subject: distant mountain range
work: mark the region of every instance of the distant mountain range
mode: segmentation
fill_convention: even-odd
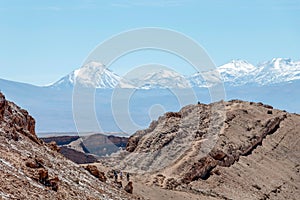
[[[203,77],[203,75],[210,72],[197,73],[189,76],[184,76],[174,71],[163,69],[152,72],[148,72],[132,79],[128,78],[123,78],[111,71],[102,64],[97,62],[90,62],[79,69],[75,70],[48,87],[59,89],[74,87],[75,82],[85,87],[101,88],[105,89],[112,88],[129,88],[146,89],[169,88],[209,87],[209,85]],[[280,58],[275,58],[270,61],[263,62],[255,66],[243,60],[234,60],[217,68],[216,72],[219,72],[224,83],[232,87],[247,85],[271,85],[285,82],[289,82],[300,79],[300,61],[294,61],[290,59]]]
[[[77,130],[74,123],[72,105],[73,86],[76,80],[85,87],[92,87],[97,88],[95,92],[95,108],[97,117],[103,131],[108,132],[125,132],[129,134],[141,128],[147,127],[154,117],[150,115],[151,111],[155,111],[154,105],[159,105],[164,108],[164,111],[177,111],[183,106],[197,102],[208,103],[212,101],[207,87],[211,83],[206,83],[199,74],[194,74],[190,76],[184,76],[174,71],[163,69],[147,72],[136,77],[122,78],[99,63],[91,62],[85,66],[72,72],[55,83],[48,86],[39,87],[30,84],[22,83],[0,79],[0,90],[5,94],[8,99],[18,103],[22,107],[29,110],[30,114],[34,116],[37,122],[37,131],[40,137],[47,133],[63,132],[76,132]],[[225,93],[226,95],[225,100],[240,99],[248,101],[261,102],[272,105],[276,108],[293,112],[300,113],[300,95],[299,91],[300,85],[300,62],[289,59],[276,58],[255,66],[245,61],[239,60],[235,60],[228,63],[217,68],[221,74],[224,81]],[[122,96],[117,97],[116,102],[121,102],[129,104],[128,112],[124,113],[112,113],[112,97],[114,88],[124,88],[137,88],[133,95],[128,99]],[[140,127],[124,131],[120,129],[115,120],[116,114],[120,114],[119,119],[122,119],[125,115],[130,114],[130,118]],[[197,99],[190,98],[187,87],[192,87]],[[176,95],[165,88],[181,88]],[[94,129],[94,127],[90,127],[86,132],[100,131]],[[178,101],[178,97],[184,99],[184,103]],[[211,77],[214,78],[214,73],[210,73]]]

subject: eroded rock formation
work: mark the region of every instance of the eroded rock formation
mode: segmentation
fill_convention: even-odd
[[[105,172],[100,172],[96,166],[92,165],[88,165],[84,168],[91,173],[91,174],[97,178],[99,178],[100,181],[105,182],[106,182],[107,179],[104,173]]]
[[[246,102],[238,100],[233,100],[229,102],[219,102],[207,105],[201,104],[186,106],[177,113],[167,113],[152,123],[148,129],[138,131],[130,138],[126,148],[128,153],[120,154],[119,158],[120,168],[129,171],[144,174],[146,183],[156,185],[168,189],[191,192],[208,198],[227,199],[300,199],[299,189],[300,181],[299,167],[300,159],[299,154],[300,116],[275,109],[271,106],[260,103]]]
[[[68,160],[59,153],[56,145],[45,145],[44,142],[38,139],[35,133],[35,120],[24,110],[20,108],[13,103],[6,100],[4,95],[0,93],[0,199],[30,199],[34,200],[47,199],[55,200],[70,199],[137,199],[137,197],[129,194],[110,185],[102,182],[78,165]]]

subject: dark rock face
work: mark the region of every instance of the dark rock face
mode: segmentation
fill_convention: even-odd
[[[60,181],[58,177],[55,177],[49,180],[50,184],[50,185],[52,189],[53,190],[57,192],[59,187],[59,181]]]
[[[166,118],[171,118],[172,117],[177,118],[181,118],[182,117],[180,113],[178,112],[167,112],[165,115]]]
[[[59,187],[59,183],[60,181],[58,177],[57,176],[53,178],[49,179],[49,174],[47,170],[43,168],[38,171],[38,181],[42,184],[47,187],[50,187],[53,191],[57,192]]]
[[[142,130],[137,131],[137,132],[130,137],[127,143],[126,147],[126,151],[131,152],[133,152],[136,148],[137,147],[140,140],[143,136],[150,132],[154,130],[158,124],[158,121],[152,121],[148,129]]]
[[[104,173],[105,172],[100,172],[96,166],[92,165],[89,165],[84,168],[91,173],[91,174],[97,178],[99,178],[100,181],[105,182],[106,182],[107,179]]]
[[[141,137],[140,138],[138,131],[135,135],[130,137],[128,142],[126,146],[126,150],[129,152],[133,152],[138,145],[138,143]]]
[[[78,164],[84,164],[93,163],[97,162],[97,160],[94,156],[81,152],[75,150],[67,147],[66,146],[62,146],[61,148],[60,146],[60,150],[59,152],[67,158],[74,162]]]
[[[3,118],[4,113],[5,109],[6,99],[5,101],[5,97],[1,92],[0,94],[0,120],[4,119]]]
[[[122,182],[120,181],[114,181],[114,185],[118,188],[121,189],[123,186]]]
[[[216,167],[217,163],[212,157],[204,157],[206,158],[201,158],[198,162],[193,164],[190,168],[188,172],[186,172],[182,180],[183,183],[189,183],[196,180],[200,179],[206,179],[209,177],[209,173],[213,170],[212,169]]]
[[[58,147],[55,141],[53,141],[47,144],[47,146],[52,150],[58,152],[60,151],[60,147]]]
[[[22,109],[14,104],[6,100],[4,95],[0,92],[0,122],[2,122],[4,127],[7,131],[7,136],[16,141],[18,140],[18,135],[17,137],[16,132],[19,132],[28,137],[36,143],[39,144],[43,143],[37,138],[37,137],[35,133],[35,120],[31,117],[27,111]]]
[[[79,139],[81,137],[77,136],[58,136],[54,137],[50,137],[40,138],[42,140],[46,143],[49,143],[53,141],[57,143],[56,144],[60,146],[62,145],[66,145],[74,141]]]
[[[27,167],[35,169],[40,168],[44,167],[43,166],[43,162],[38,160],[39,159],[29,159],[25,164]]]
[[[134,183],[130,182],[125,186],[124,190],[128,193],[132,194],[133,192],[133,184]]]

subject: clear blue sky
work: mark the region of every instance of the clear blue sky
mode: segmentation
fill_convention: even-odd
[[[244,59],[254,64],[275,57],[289,57],[299,61],[300,49],[300,0],[294,0],[210,0],[206,1],[194,0],[111,0],[107,1],[81,0],[0,0],[0,78],[42,85],[51,83],[79,67],[90,51],[101,42],[109,37],[125,30],[142,27],[159,27],[171,29],[181,32],[191,37],[204,47],[218,66],[234,59]],[[131,64],[144,64],[141,56],[129,56],[122,64],[121,60],[116,64],[127,66]],[[171,57],[165,56],[165,62],[173,62]],[[160,62],[161,56],[152,62]]]

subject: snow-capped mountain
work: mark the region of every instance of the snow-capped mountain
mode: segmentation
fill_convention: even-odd
[[[288,82],[300,79],[300,61],[293,61],[290,59],[279,58],[275,58],[270,61],[264,62],[259,64],[255,66],[243,60],[234,60],[217,68],[217,70],[220,74],[225,84],[230,86],[255,85],[271,85],[279,83]],[[210,85],[203,79],[203,75],[207,75],[204,73],[196,73],[189,77],[190,82],[193,87],[206,87]],[[213,76],[210,77],[214,78]]]
[[[121,77],[114,73],[108,69],[103,64],[96,62],[90,62],[85,65],[79,69],[75,70],[68,75],[62,78],[51,86],[51,87],[56,88],[67,88],[72,87],[76,84],[80,84],[82,86],[96,88],[116,88],[119,83],[122,84],[127,85],[125,86],[130,87],[125,81],[123,82]]]
[[[241,85],[246,84],[255,76],[256,72],[256,67],[246,61],[242,60],[234,60],[232,61],[219,67],[218,66],[218,71],[219,71],[223,78],[224,82],[230,83],[232,85]]]
[[[190,87],[189,82],[185,77],[174,71],[163,69],[158,70],[149,72],[149,71],[133,78],[123,78],[106,68],[103,64],[96,62],[91,62],[74,71],[53,84],[49,87],[60,89],[61,88],[72,88],[75,84],[75,83],[85,87],[100,88],[117,88],[115,87],[124,88],[136,88],[140,89],[163,88],[186,88]]]
[[[255,82],[259,84],[260,85],[266,85],[279,83],[284,82],[289,82],[291,81],[300,79],[300,62],[295,62],[290,59],[276,58],[275,58],[270,61],[264,62],[259,64],[257,68],[256,73]]]
[[[188,80],[185,77],[174,71],[169,70],[165,69],[160,69],[160,70],[152,72],[144,73],[146,74],[141,75],[137,78],[130,79],[130,81],[135,87],[136,88],[142,89],[161,88],[187,88],[191,87]]]
[[[91,62],[76,70],[69,74],[50,86],[53,88],[71,88],[76,83],[86,87],[101,88],[114,88],[118,87],[123,88],[151,89],[158,88],[178,88],[201,87],[209,87],[217,81],[223,81],[225,84],[233,87],[245,85],[271,85],[286,82],[290,82],[296,80],[300,80],[300,61],[292,61],[291,59],[275,58],[270,61],[261,63],[255,66],[244,60],[234,60],[228,63],[218,67],[215,71],[198,73],[188,76],[184,76],[174,71],[167,69],[161,69],[154,71],[148,71],[133,78],[123,78],[106,68],[103,64],[96,62]],[[203,76],[205,76],[205,81]]]
[[[231,85],[235,86],[240,85],[247,84],[252,77],[255,76],[256,67],[246,61],[242,60],[232,60],[232,61],[219,67],[214,71],[198,73],[194,74],[193,75],[189,77],[190,82],[193,87],[207,87],[213,84],[218,82],[216,81],[220,81],[228,83]],[[205,76],[205,81],[204,79]]]

